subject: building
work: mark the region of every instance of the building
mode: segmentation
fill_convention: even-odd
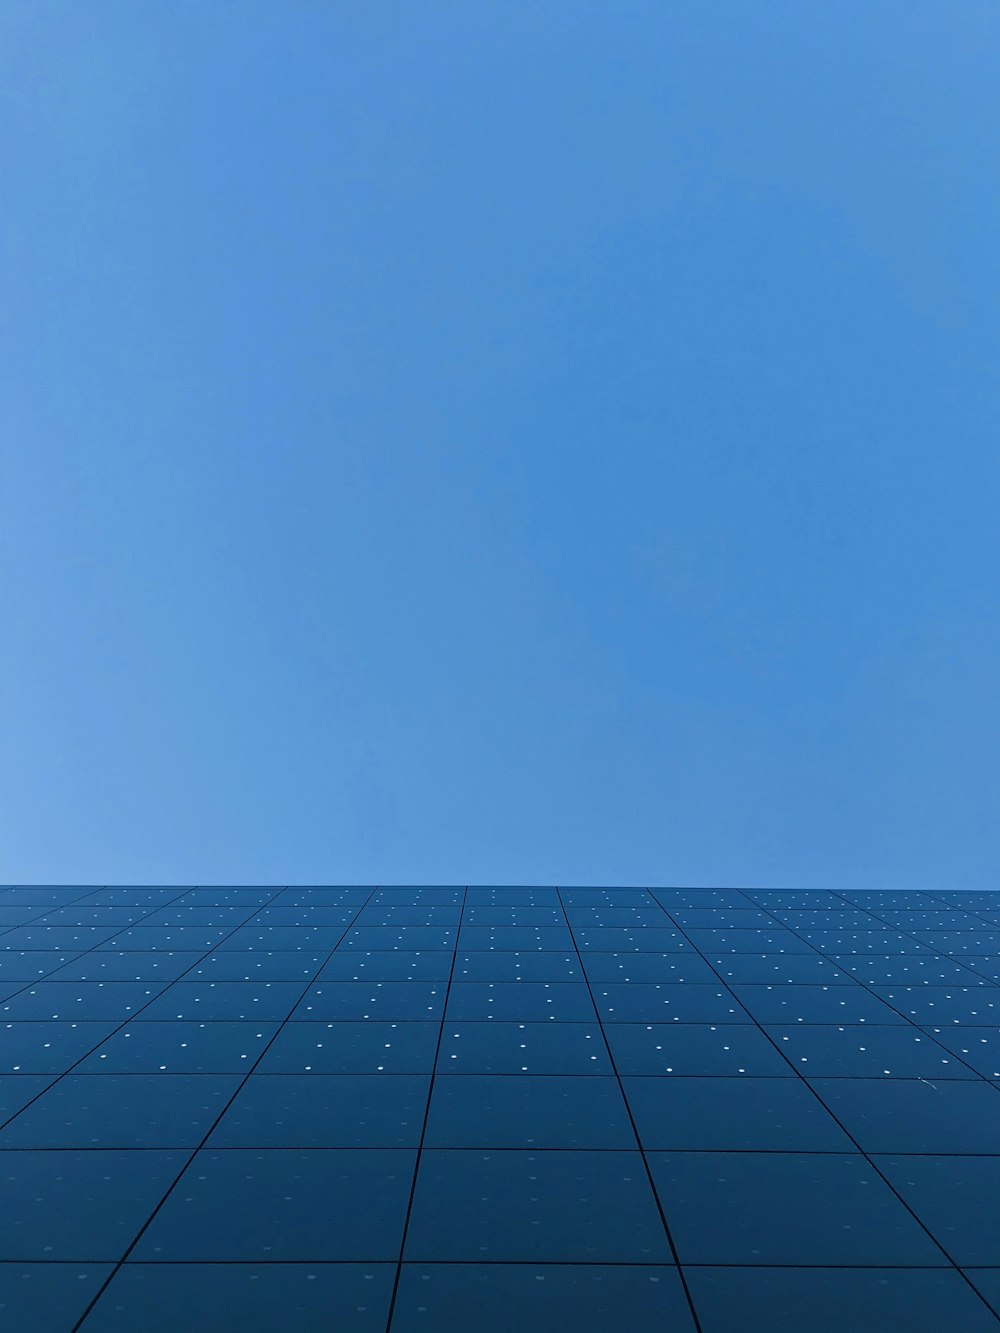
[[[1000,1326],[1000,893],[770,891],[747,889],[352,887],[10,887],[0,891],[0,1168],[0,1326],[22,1333],[175,1333],[179,1330],[537,1333],[834,1333],[977,1333]]]

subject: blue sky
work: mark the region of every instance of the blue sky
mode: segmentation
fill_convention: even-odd
[[[0,874],[4,882],[623,883],[947,888],[995,886],[1000,854],[998,212],[1000,10],[984,3],[392,3],[64,3],[6,0],[0,18],[2,308]]]

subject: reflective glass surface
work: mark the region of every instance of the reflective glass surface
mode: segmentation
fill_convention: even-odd
[[[0,887],[0,1327],[24,1333],[174,1333],[179,1330],[543,1333],[862,1333],[1000,1330],[1000,893],[479,886],[158,886]]]

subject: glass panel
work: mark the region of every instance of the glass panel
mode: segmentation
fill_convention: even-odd
[[[607,1026],[607,1036],[616,1068],[621,1075],[656,1076],[769,1076],[786,1077],[792,1072],[787,1061],[759,1029],[750,1025],[676,1023],[672,1024],[621,1023]],[[729,1087],[723,1086],[717,1092],[720,1097],[727,1095]]]
[[[300,1333],[384,1333],[396,1269],[395,1264],[305,1264],[287,1263],[167,1264],[129,1263],[120,1268],[84,1326],[89,1333],[176,1333],[180,1329],[212,1331],[288,1329]]]
[[[912,1156],[875,1158],[875,1165],[958,1265],[983,1266],[1000,1266],[1000,1210],[996,1207],[1000,1193],[1000,1156]]]
[[[447,1010],[447,1021],[508,1021],[576,1023],[595,1019],[595,1012],[589,989],[583,984],[523,981],[518,983],[490,982],[454,982],[450,989]]]
[[[446,1151],[425,1149],[421,1156],[405,1253],[407,1260],[522,1262],[578,1260],[584,1254],[594,1263],[668,1263],[669,1248],[641,1156],[635,1152],[506,1152]]]
[[[79,1149],[194,1148],[199,1145],[238,1088],[238,1076],[152,1074],[106,1076],[66,1075],[0,1131],[0,1149],[57,1147]]]
[[[634,1149],[637,1144],[617,1079],[550,1077],[530,1075],[441,1077],[436,1080],[429,1110],[426,1141],[428,1147],[447,1148]]]
[[[238,1022],[192,1022],[135,1022],[119,1030],[81,1063],[80,1073],[248,1073],[277,1031],[277,1023]]]
[[[430,1075],[391,1075],[255,1074],[246,1081],[213,1132],[209,1146],[215,1148],[415,1148],[419,1145],[427,1101]]]
[[[454,1022],[448,1019],[443,1026],[437,1069],[442,1073],[479,1074],[483,1073],[510,1074],[528,1073],[544,1075],[594,1075],[612,1073],[604,1039],[597,1024],[569,1023]]]
[[[738,1078],[721,1083],[717,1078],[686,1077],[669,1079],[644,1077],[624,1079],[624,1088],[642,1147],[647,1150],[674,1149],[735,1151],[764,1150],[823,1152],[851,1151],[852,1143],[807,1085],[797,1078]]]
[[[615,1333],[616,1329],[636,1333],[695,1333],[693,1321],[677,1271],[663,1266],[622,1266],[535,1264],[403,1264],[391,1333],[508,1333],[512,1330],[572,1330],[576,1333]]]
[[[113,1271],[112,1264],[46,1263],[22,1263],[0,1262],[0,1309],[7,1327],[41,1333],[58,1333],[73,1328]]]
[[[878,1083],[857,1079],[842,1080],[811,1079],[816,1092],[866,1153],[1000,1153],[1000,1119],[996,1089],[983,1081],[941,1081],[933,1083],[923,1079],[891,1079]]]
[[[595,987],[594,999],[604,1023],[634,1022],[657,1022],[728,1023],[751,1022],[750,1018],[729,990],[718,985],[656,984],[634,982],[625,984],[608,984]]]
[[[947,1259],[866,1159],[859,1155],[762,1153],[675,1152],[649,1154],[655,1184],[682,1263],[702,1264],[947,1266]]]
[[[897,1269],[737,1268],[689,1268],[686,1275],[701,1322],[702,1333],[731,1333],[737,1311],[739,1329],[758,1329],[776,1333],[843,1333],[847,1330],[904,1330],[908,1333],[939,1333],[943,1329],[962,1329],[964,1333],[995,1333],[997,1321],[957,1272]]]
[[[402,1150],[207,1150],[198,1152],[134,1249],[135,1260],[217,1262],[395,1260],[399,1254],[416,1153]]]
[[[884,1077],[941,1079],[974,1077],[974,1071],[952,1056],[934,1039],[908,1026],[879,1027],[871,1024],[846,1026],[801,1024],[794,1027],[767,1027],[768,1033],[796,1070],[804,1076],[858,1078]],[[870,1090],[877,1102],[883,1096],[879,1091]]]
[[[69,1261],[86,1265],[93,1261],[117,1262],[178,1176],[189,1153],[162,1151],[47,1151],[13,1150],[4,1152],[0,1161],[4,1176],[4,1205],[0,1212],[0,1251],[6,1260]]]
[[[433,1069],[440,1028],[440,1024],[415,1022],[395,1023],[371,1021],[354,1023],[295,1022],[283,1026],[261,1060],[259,1071],[268,1073],[367,1074],[397,1074],[429,1072]]]

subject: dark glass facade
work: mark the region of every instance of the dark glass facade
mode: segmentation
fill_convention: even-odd
[[[176,1333],[180,1330],[357,1330],[362,1333],[674,1333],[981,1333],[1000,1325],[1000,894],[611,888],[57,887],[0,889],[0,1328],[26,1333]]]

